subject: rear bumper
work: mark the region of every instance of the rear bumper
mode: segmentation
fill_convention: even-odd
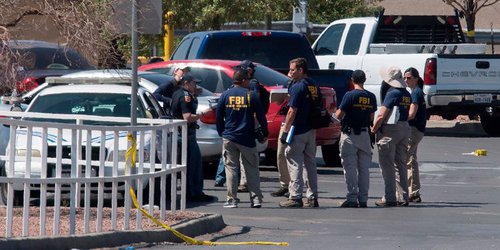
[[[426,103],[429,116],[430,115],[446,115],[450,116],[455,115],[485,115],[491,112],[495,113],[500,112],[500,94],[492,94],[492,98],[491,103],[474,103],[474,93],[468,93],[466,94],[432,94],[426,95]]]

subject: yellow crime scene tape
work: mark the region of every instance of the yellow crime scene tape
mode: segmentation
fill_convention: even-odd
[[[204,241],[198,240],[183,234],[174,229],[168,225],[159,221],[151,215],[144,209],[140,206],[136,196],[135,192],[132,187],[129,190],[134,205],[141,213],[147,217],[157,225],[164,228],[172,233],[187,243],[193,245],[212,245],[210,246],[219,245],[264,245],[285,246],[289,246],[288,242],[220,242]],[[127,139],[131,146],[127,149],[125,157],[126,162],[130,162],[131,168],[135,167],[136,157],[136,141],[134,137],[130,133],[127,135]]]
[[[482,156],[487,156],[487,150],[485,149],[476,149],[475,151],[468,153],[462,153],[462,155],[467,155]]]

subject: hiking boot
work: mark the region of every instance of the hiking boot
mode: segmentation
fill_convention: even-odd
[[[249,192],[248,187],[245,185],[241,185],[239,186],[238,187],[238,192],[243,193]]]
[[[238,200],[234,199],[230,199],[228,200],[227,200],[225,204],[222,206],[225,208],[237,208],[238,206]]]
[[[414,196],[409,198],[409,202],[421,203],[422,201],[421,197],[420,196],[419,194],[418,196]]]
[[[319,204],[317,198],[308,197],[304,203],[303,202],[303,207],[310,208],[314,208],[319,207]]]
[[[381,199],[376,201],[375,200],[375,204],[376,206],[385,207],[394,207],[398,205],[398,203],[396,202],[388,202],[383,199]]]
[[[367,202],[359,202],[359,207],[362,208],[367,208]]]
[[[343,208],[356,208],[358,207],[358,203],[356,202],[345,200],[341,203],[340,207]]]
[[[271,193],[270,195],[273,197],[277,197],[288,196],[287,193],[289,193],[288,190],[289,189],[285,187],[281,187],[276,191]]]
[[[287,208],[299,208],[303,207],[303,204],[302,199],[288,199],[281,201],[279,204],[280,207]]]

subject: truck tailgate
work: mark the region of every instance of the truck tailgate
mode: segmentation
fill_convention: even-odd
[[[483,92],[500,91],[500,55],[439,55],[437,59],[437,67],[436,92],[445,92],[462,91],[469,91],[477,93]]]

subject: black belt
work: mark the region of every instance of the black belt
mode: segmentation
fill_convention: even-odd
[[[359,133],[355,133],[357,132],[356,129],[350,127],[346,127],[342,129],[342,133],[343,132],[347,134],[350,134],[354,132],[354,134],[358,135],[359,134],[362,132],[367,132],[368,130],[368,128],[367,127],[363,127],[359,129]]]

